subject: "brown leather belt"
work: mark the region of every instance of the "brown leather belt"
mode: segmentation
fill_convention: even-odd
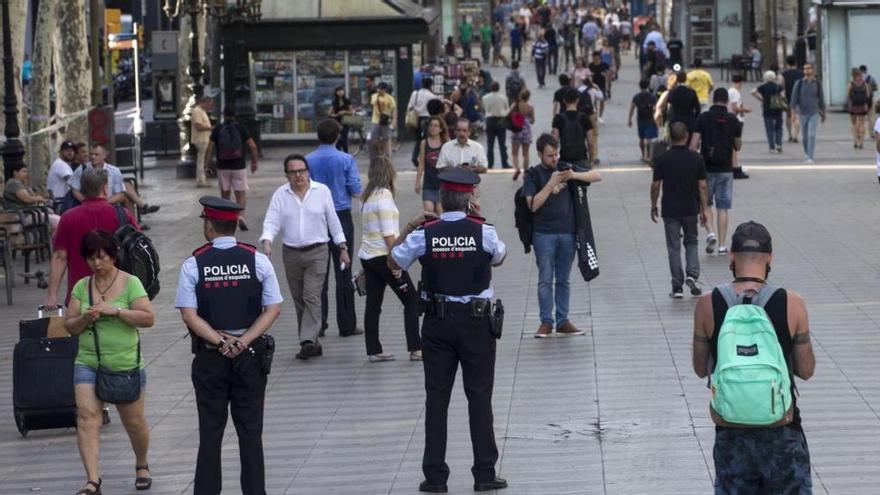
[[[328,243],[317,243],[298,247],[294,246],[284,245],[284,248],[290,249],[294,251],[301,252],[311,251],[316,248],[326,246]]]

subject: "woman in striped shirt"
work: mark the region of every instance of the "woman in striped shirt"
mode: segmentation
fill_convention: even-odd
[[[368,183],[362,195],[362,239],[358,253],[364,273],[366,285],[366,306],[364,319],[366,348],[370,362],[376,362],[393,360],[395,355],[383,352],[379,337],[379,320],[386,286],[390,286],[404,306],[404,324],[410,360],[416,361],[422,359],[419,335],[418,308],[418,294],[408,273],[403,270],[392,271],[387,265],[387,257],[399,234],[399,213],[394,201],[396,172],[389,158],[383,155],[371,160],[368,175]]]

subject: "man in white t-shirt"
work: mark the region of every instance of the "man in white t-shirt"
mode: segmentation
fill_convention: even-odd
[[[880,117],[878,117],[875,122],[873,129],[875,134],[875,142],[876,158],[878,170],[877,169],[878,182],[880,182]],[[880,102],[878,102],[877,108],[880,109]],[[880,113],[880,110],[877,111]]]
[[[47,180],[47,188],[50,192],[55,200],[63,200],[70,190],[67,181],[74,174],[71,166],[77,150],[75,143],[71,141],[63,141],[60,147],[59,155],[52,164],[48,173]]]
[[[465,117],[458,120],[455,130],[456,139],[448,141],[442,146],[436,167],[439,169],[447,167],[465,166],[475,173],[485,173],[487,170],[487,160],[485,150],[481,144],[473,140],[469,139],[470,133],[470,127],[469,122]]]

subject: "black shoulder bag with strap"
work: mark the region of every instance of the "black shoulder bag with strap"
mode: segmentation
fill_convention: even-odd
[[[98,398],[103,401],[114,404],[127,404],[137,401],[141,394],[141,384],[140,373],[141,353],[139,333],[137,347],[137,362],[135,367],[127,371],[115,372],[101,366],[101,360],[97,326],[92,323],[92,330],[98,363],[98,368],[96,373],[95,392]],[[92,293],[93,277],[90,276],[88,298],[90,308],[92,305]]]

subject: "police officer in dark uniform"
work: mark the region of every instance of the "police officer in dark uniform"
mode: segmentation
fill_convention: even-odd
[[[238,437],[241,460],[241,492],[247,495],[266,495],[262,435],[265,388],[274,346],[272,338],[264,334],[279,315],[282,299],[272,264],[266,256],[257,252],[255,247],[237,242],[234,236],[242,206],[228,200],[207,196],[199,200],[203,206],[204,234],[209,243],[196,250],[182,265],[175,302],[191,334],[193,352],[192,377],[198,408],[200,441],[195,476],[194,495],[215,495],[221,493],[222,485],[221,463],[221,446],[230,408]]]
[[[447,434],[447,411],[457,369],[461,365],[464,389],[467,397],[474,456],[472,471],[475,491],[497,490],[508,486],[504,479],[496,477],[495,466],[498,456],[493,427],[492,401],[496,340],[500,336],[502,313],[500,302],[492,303],[491,267],[501,265],[507,250],[494,228],[477,215],[479,207],[474,196],[474,186],[480,182],[479,176],[466,168],[455,167],[444,170],[439,175],[441,182],[440,199],[444,212],[439,219],[420,215],[409,222],[392,250],[388,263],[393,270],[409,267],[417,258],[423,267],[421,296],[425,313],[422,331],[426,397],[425,431],[426,437],[422,468],[425,478],[418,489],[424,492],[443,493],[447,491],[448,467],[445,461]]]

